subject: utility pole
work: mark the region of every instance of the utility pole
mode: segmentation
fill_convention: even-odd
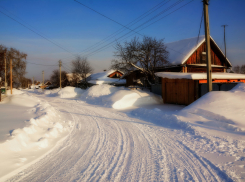
[[[63,61],[59,60],[59,64],[60,76],[60,90],[61,88],[61,70],[62,62]]]
[[[203,0],[204,16],[205,33],[206,47],[206,56],[207,72],[207,80],[208,88],[208,92],[212,91],[212,77],[211,73],[212,75],[211,64],[211,57],[210,38],[209,24],[208,7],[208,1],[210,0]]]
[[[33,91],[34,89],[34,76],[33,78]]]
[[[44,71],[42,71],[43,80],[42,87],[43,85],[42,89],[44,90]]]
[[[6,51],[5,49],[4,54],[5,68],[5,95],[7,95],[7,74],[6,71],[7,73],[6,59]]]
[[[222,25],[223,28],[224,26],[224,39],[225,51],[225,60],[226,58],[226,45],[225,32],[225,27],[229,25]]]
[[[11,96],[12,94],[12,57],[10,60],[10,82],[11,92]]]

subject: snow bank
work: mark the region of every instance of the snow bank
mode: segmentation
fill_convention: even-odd
[[[115,87],[107,84],[103,84],[101,85],[97,85],[93,86],[86,90],[86,91],[83,95],[83,97],[89,98],[88,97],[94,98],[102,96],[110,95],[110,94],[114,93],[119,90],[118,87]]]
[[[139,107],[139,106],[155,104],[162,104],[162,99],[158,97],[153,94],[148,93],[143,95],[141,95],[139,91],[134,91],[128,90],[130,91],[122,90],[124,91],[119,91],[116,93],[110,98],[113,104],[112,107],[115,109],[125,109],[134,106]]]
[[[12,113],[15,113],[15,107],[12,106],[20,105],[18,107],[27,108],[22,111],[23,116],[24,114],[32,113],[36,116],[25,121],[23,127],[10,129],[8,138],[0,144],[0,162],[0,178],[4,176],[10,172],[15,170],[35,160],[47,152],[54,147],[57,142],[63,137],[67,135],[72,125],[71,121],[65,119],[66,117],[64,114],[55,109],[46,102],[40,100],[36,97],[26,94],[20,94],[11,96],[3,103],[0,106],[7,107],[7,105],[11,105]],[[5,123],[7,124],[12,121],[11,117],[9,122],[6,118],[3,122],[1,119],[1,124]],[[18,120],[22,117],[17,116]]]
[[[124,87],[117,87],[109,85],[103,84],[101,85],[96,85],[88,89],[82,94],[81,99],[91,104],[101,105],[102,106],[111,107],[115,109],[125,109],[131,107],[135,107],[145,105],[162,103],[162,99],[158,97],[151,93],[138,91],[133,91]]]
[[[238,132],[245,132],[245,83],[240,83],[230,91],[224,92],[226,91],[216,91],[210,92],[206,94],[199,99],[188,106],[181,111],[186,112],[194,114],[199,115],[207,119],[207,122],[199,122],[199,124],[207,125],[213,127],[220,128],[231,131]]]
[[[12,91],[12,95],[18,95],[23,93],[23,91],[13,88]],[[7,90],[7,95],[11,95],[11,91],[9,90]]]
[[[66,87],[61,89],[58,93],[58,94],[60,97],[61,98],[72,98],[81,96],[81,94],[85,91],[79,88],[68,86]]]
[[[35,98],[34,100],[34,98],[29,96],[25,94],[19,93],[22,91],[18,92],[14,95],[9,95],[4,101],[4,103],[6,103],[10,104],[23,106],[28,107],[33,107],[39,103],[39,100]]]
[[[58,92],[61,90],[58,88],[55,89],[45,90],[44,89],[44,94],[47,96],[51,97],[58,96]]]

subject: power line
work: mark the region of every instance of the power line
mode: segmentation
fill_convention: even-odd
[[[29,24],[24,20],[19,17],[10,11],[5,8],[1,6],[0,7],[6,11],[14,16],[20,20],[33,29],[40,34],[46,37],[47,39],[48,36],[43,33],[41,33],[34,27]],[[53,42],[62,47],[63,47],[68,50],[65,46],[63,46],[55,41],[53,40],[52,39]]]
[[[164,4],[162,4],[165,0],[161,2],[146,12],[144,13],[140,16],[126,25],[127,26],[128,26],[133,23],[137,23],[144,18],[148,16],[155,11],[161,7],[169,2],[170,0],[168,1]],[[116,33],[118,32],[120,33],[124,31],[126,29],[123,27],[112,34],[108,36],[102,40],[92,46],[89,47],[80,52],[80,53],[85,51],[88,50],[93,47],[98,47],[96,46],[101,45],[101,41],[102,43],[106,41],[104,40],[109,40],[117,35]],[[153,10],[152,12],[149,11]],[[145,16],[142,18],[140,17]],[[147,13],[149,14],[145,15]],[[147,12],[151,12],[149,13]],[[160,7],[157,7],[158,6]],[[112,38],[109,38],[110,37]]]
[[[131,29],[114,20],[110,18],[109,17],[104,15],[97,11],[91,8],[80,2],[76,0],[73,0],[76,2],[91,10],[104,17],[122,26],[125,28],[129,29],[130,31]],[[134,33],[136,33],[142,36],[143,36],[143,35],[137,32]]]
[[[198,34],[196,46],[197,46],[199,39],[201,27],[203,19],[204,14],[204,10],[203,8],[201,19],[199,30],[199,33]]]
[[[137,18],[126,25],[127,26],[131,27],[132,25],[130,24],[135,24],[137,23],[154,12],[155,11],[160,8],[164,5],[168,3],[169,2],[171,1],[169,0],[165,3],[163,2],[165,1],[167,0],[165,0],[159,3],[155,6],[141,15]],[[81,54],[83,52],[87,51],[92,50],[100,45],[101,45],[107,41],[105,40],[109,40],[116,36],[125,30],[125,29],[123,26],[122,28],[118,30],[112,34],[108,36],[102,40],[87,48],[83,50],[79,53],[77,54]]]
[[[135,30],[147,23],[151,21],[167,11],[176,6],[184,0],[180,0],[178,1],[167,8],[159,13],[153,17],[144,22],[132,30]],[[94,53],[103,48],[117,41],[127,35],[133,31],[131,31],[123,35],[117,39],[113,41],[108,44],[107,44],[101,48],[98,49],[94,51],[93,52],[86,55],[84,56],[87,57],[91,55],[89,54],[95,55],[92,53]],[[130,34],[129,38],[131,36]]]
[[[14,21],[18,23],[24,27],[28,29],[34,33],[38,35],[48,41],[60,48],[65,51],[73,55],[74,57],[73,53],[72,53],[68,50],[59,45],[54,42],[50,40],[44,36],[37,32],[25,25],[14,18],[8,15],[0,10],[0,14],[1,13],[8,17]]]
[[[161,12],[157,15],[143,23],[134,29],[134,30],[137,29],[145,24],[159,16],[165,12],[173,8],[183,1],[184,0],[181,0],[176,3],[175,3],[163,11]],[[97,53],[98,52],[100,52],[105,49],[109,47],[110,47],[110,45],[123,37],[129,34],[130,32],[131,34],[131,31],[127,33],[117,39],[118,40],[113,41],[106,45],[84,56],[88,57]],[[143,28],[138,31],[140,31],[159,21],[164,18],[175,12],[188,4],[193,1],[195,0],[191,0],[191,1],[185,4],[179,8],[171,12],[165,16],[150,24],[145,27],[143,27]],[[134,33],[133,34],[127,37],[125,38],[127,38],[133,35]]]
[[[56,65],[48,65],[36,63],[31,63],[33,62],[24,61],[30,64],[38,65],[43,66],[58,66]]]
[[[150,21],[151,21],[165,12],[176,6],[184,0],[179,0],[179,1],[173,4],[169,7],[159,13],[153,17],[149,19],[137,27],[133,29],[135,30],[142,26]],[[99,51],[100,53],[100,50],[106,47],[111,45],[113,43],[124,37],[130,33],[133,31],[131,31],[123,35],[117,39],[111,42],[92,52],[84,55],[86,56],[84,57],[88,57],[92,55],[93,55]],[[129,38],[131,36],[130,34]]]

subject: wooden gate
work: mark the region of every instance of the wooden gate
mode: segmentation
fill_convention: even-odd
[[[198,99],[198,81],[194,80],[186,79],[172,79],[162,78],[162,92],[163,102],[166,103],[173,104],[188,105]]]

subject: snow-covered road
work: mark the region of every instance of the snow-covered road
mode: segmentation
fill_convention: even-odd
[[[85,102],[78,100],[61,99],[56,97],[44,97],[40,96],[40,99],[46,99],[53,107],[70,116],[74,123],[72,130],[67,137],[63,140],[49,153],[40,160],[16,175],[11,177],[8,181],[231,181],[227,175],[205,158],[201,157],[182,142],[185,136],[184,132],[170,129],[130,117],[124,113],[108,108],[99,107],[87,104]]]

